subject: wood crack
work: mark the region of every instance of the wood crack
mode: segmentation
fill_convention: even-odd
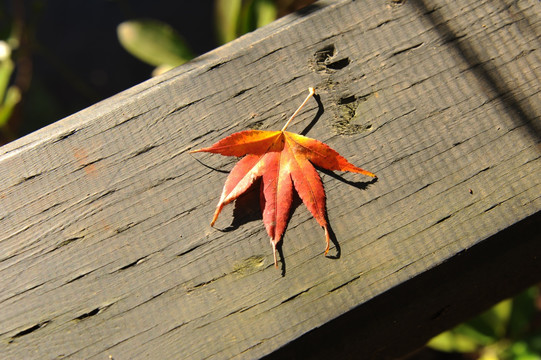
[[[53,143],[55,143],[66,139],[75,134],[80,130],[78,129],[73,129],[61,134],[55,138],[52,142]]]
[[[133,158],[135,157],[146,153],[159,146],[158,145],[150,144],[149,144],[129,155],[128,155],[127,159]]]
[[[196,290],[206,286],[228,275],[224,273],[224,274],[221,275],[215,278],[211,279],[207,281],[201,282],[193,286],[187,288],[185,292],[190,293]]]
[[[145,261],[148,257],[149,256],[143,256],[136,260],[121,267],[114,271],[113,270],[113,274],[115,272],[126,270],[140,264],[141,263]]]
[[[186,250],[182,251],[182,252],[177,254],[176,256],[180,257],[188,254],[204,245],[208,243],[200,243],[202,244],[198,244]]]
[[[280,302],[280,305],[291,301],[303,294],[309,291],[312,287],[310,287],[293,295]]]
[[[399,55],[412,50],[416,49],[420,47],[425,43],[421,42],[413,45],[411,45],[402,49],[400,49],[392,53],[391,56],[392,57]]]
[[[361,278],[359,274],[351,279],[335,287],[330,290],[329,289],[329,293],[331,293],[339,289],[349,285],[350,284],[355,281]]]
[[[50,323],[51,323],[51,320],[46,320],[48,321],[43,321],[25,329],[21,331],[10,337],[9,343],[11,343],[16,339],[21,337],[32,333],[46,326]]]

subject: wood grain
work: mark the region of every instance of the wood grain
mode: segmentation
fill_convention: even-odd
[[[0,351],[6,359],[36,358],[113,359],[155,358],[216,359],[274,356],[331,355],[355,358],[360,347],[365,357],[386,358],[406,353],[448,325],[472,315],[472,311],[541,279],[538,229],[541,199],[540,7],[533,1],[370,1],[322,1],[176,68],[0,149]],[[242,208],[224,210],[215,230],[208,225],[228,171],[236,160],[215,155],[188,154],[189,150],[209,145],[228,134],[249,128],[279,129],[303,99],[309,86],[315,86],[319,99],[308,104],[289,129],[326,142],[353,163],[379,175],[376,183],[355,174],[321,174],[327,193],[328,219],[338,246],[330,250],[337,259],[324,258],[324,232],[301,204],[293,213],[282,243],[283,271],[274,270],[271,247],[260,219],[257,201],[244,200]],[[490,274],[506,274],[496,286]],[[362,336],[366,340],[357,347],[350,345]],[[408,302],[402,309],[394,296]]]

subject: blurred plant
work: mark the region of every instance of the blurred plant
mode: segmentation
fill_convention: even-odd
[[[222,44],[229,42],[246,33],[268,24],[276,19],[278,11],[276,4],[273,0],[215,0],[215,17],[216,29],[218,41]]]
[[[505,360],[509,359],[524,360],[541,360],[541,296],[539,287],[532,287],[513,298],[501,302],[482,314],[473,319],[437,336],[429,341],[428,347],[439,351],[451,353],[463,353],[468,360],[472,358],[484,360]]]
[[[194,57],[193,53],[180,35],[169,25],[159,21],[147,19],[149,20],[132,20],[121,23],[117,29],[117,35],[122,46],[135,57],[155,67],[152,75],[157,75],[167,71],[188,61]],[[248,32],[252,31],[273,21],[277,15],[277,8],[273,0],[215,0],[215,16],[218,41],[222,44],[230,41]]]
[[[14,1],[10,4],[0,2],[0,146],[17,138],[22,124],[22,104],[26,100],[32,77],[33,65],[30,55],[32,32],[32,23],[28,23],[25,18],[25,4],[21,1]]]
[[[169,25],[157,20],[133,20],[121,23],[117,29],[117,34],[120,42],[123,47],[134,56],[147,63],[157,67],[152,74],[155,75],[165,72],[188,61],[193,58],[193,54],[181,36]]]
[[[0,131],[3,139],[12,139],[16,136],[12,132],[9,126],[9,121],[17,104],[21,101],[21,90],[15,85],[10,85],[15,66],[11,57],[13,49],[17,48],[19,42],[14,30],[7,40],[0,40]]]

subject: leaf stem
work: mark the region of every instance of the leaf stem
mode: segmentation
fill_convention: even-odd
[[[309,90],[309,95],[307,96],[303,102],[299,107],[293,114],[281,130],[281,131],[285,131],[285,130],[293,119],[300,111],[308,101],[315,93],[315,91],[313,87],[311,87],[307,90]]]

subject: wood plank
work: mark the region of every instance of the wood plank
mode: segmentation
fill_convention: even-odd
[[[364,353],[377,358],[407,352],[446,325],[470,314],[465,304],[480,297],[471,308],[493,302],[517,287],[539,280],[539,234],[531,231],[539,222],[541,195],[540,7],[529,1],[345,1],[323,1],[226,45],[168,73],[148,81],[0,149],[0,352],[6,358],[257,358],[270,354],[288,356],[323,347],[322,339],[340,345],[346,331],[335,324],[348,324],[349,336],[373,334],[379,341],[362,342]],[[270,247],[255,202],[245,201],[245,211],[224,213],[216,226],[230,229],[221,232],[208,226],[226,174],[236,160],[215,155],[187,154],[189,150],[209,145],[228,134],[248,128],[279,129],[305,95],[308,86],[315,86],[320,102],[310,102],[290,129],[325,142],[356,164],[380,176],[375,184],[355,174],[321,175],[326,188],[329,221],[340,250],[330,249],[337,259],[324,258],[323,232],[302,205],[295,209],[284,238],[283,255],[285,274],[274,269]],[[479,275],[498,268],[505,275],[497,292],[492,281],[483,282],[459,265],[480,266]],[[397,348],[385,343],[388,328],[402,334],[404,345]],[[429,297],[420,291],[426,284],[449,284],[427,292],[450,295]],[[524,258],[524,268],[505,268],[500,261]],[[389,300],[398,294],[415,306],[415,311]],[[515,252],[510,241],[523,241]],[[411,314],[424,314],[417,324]],[[341,346],[331,347],[337,355]]]

